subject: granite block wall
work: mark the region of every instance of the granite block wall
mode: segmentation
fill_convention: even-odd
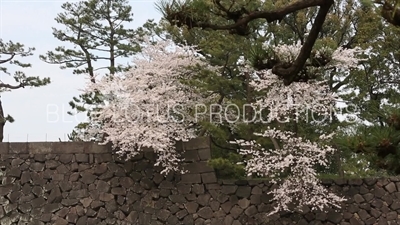
[[[102,146],[95,143],[0,143],[0,225],[20,225],[24,224],[41,225],[105,225],[109,224],[126,225],[199,224],[231,225],[260,224],[338,224],[342,225],[375,224],[400,224],[400,178],[363,179],[343,180],[323,180],[324,185],[336,192],[345,196],[348,200],[339,211],[330,210],[328,213],[312,212],[306,207],[303,213],[282,213],[269,217],[265,215],[272,210],[271,196],[266,193],[273,187],[268,181],[258,180],[218,180],[212,168],[207,165],[207,161],[210,157],[210,144],[208,138],[199,138],[183,143],[178,143],[176,147],[179,151],[184,150],[184,167],[188,170],[188,174],[171,174],[164,176],[160,174],[161,168],[152,166],[156,155],[149,150],[129,161],[119,158],[111,152],[110,146]]]

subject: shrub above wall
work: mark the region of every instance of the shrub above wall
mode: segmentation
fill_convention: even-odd
[[[146,151],[128,162],[111,153],[110,148],[92,143],[66,142],[44,143],[0,143],[1,166],[3,177],[0,189],[0,224],[36,224],[63,225],[76,224],[80,225],[131,224],[145,225],[154,224],[219,224],[339,224],[343,225],[368,224],[400,224],[400,178],[336,180],[323,180],[324,184],[331,188],[336,192],[345,196],[349,199],[342,209],[337,212],[332,210],[328,213],[315,213],[306,208],[304,213],[283,213],[269,217],[265,215],[272,210],[271,197],[267,192],[272,189],[269,181],[257,180],[217,180],[214,171],[207,163],[210,158],[210,144],[208,138],[200,138],[184,143],[177,143],[177,149],[184,149],[185,167],[189,172],[183,175],[177,174],[170,174],[165,177],[158,172],[162,169],[152,166],[156,155],[151,151]]]

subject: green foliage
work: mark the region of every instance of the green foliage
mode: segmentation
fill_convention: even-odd
[[[123,57],[128,57],[133,55],[140,50],[136,41],[136,34],[134,30],[123,27],[133,20],[132,8],[126,0],[109,1],[103,0],[91,0],[72,3],[64,3],[61,7],[65,12],[59,13],[55,20],[66,27],[66,30],[59,30],[53,27],[53,33],[54,37],[61,41],[70,43],[74,45],[74,49],[68,49],[63,46],[59,46],[54,51],[50,51],[39,57],[44,61],[53,64],[60,64],[62,69],[73,68],[73,74],[86,74],[95,79],[94,72],[100,69],[107,69],[109,75],[126,70],[126,66],[117,64],[116,59]],[[98,61],[106,61],[109,66],[98,68],[94,65]]]
[[[34,48],[26,48],[23,44],[16,42],[11,41],[5,42],[0,38],[0,95],[2,91],[3,92],[28,87],[38,87],[46,85],[50,83],[50,78],[43,78],[31,76],[26,75],[23,71],[19,70],[21,68],[26,68],[31,67],[31,63],[25,63],[16,58],[17,57],[21,58],[28,57],[33,55]],[[0,102],[0,143],[3,139],[4,126],[6,122],[14,123],[14,118],[9,115],[5,116],[3,109],[1,99]],[[14,83],[8,83],[1,79],[2,75],[1,73],[10,76],[14,79]],[[13,75],[9,70],[14,70]]]
[[[345,80],[346,84],[341,87],[342,97],[345,101],[357,107],[357,115],[359,123],[355,123],[347,125],[348,133],[344,132],[336,142],[342,151],[344,159],[342,165],[345,172],[363,176],[390,174],[388,175],[399,174],[400,170],[398,166],[399,154],[397,145],[399,138],[399,132],[396,127],[396,123],[399,107],[399,97],[400,93],[397,85],[398,81],[397,75],[400,70],[399,63],[398,50],[400,46],[398,40],[400,33],[400,29],[384,23],[380,16],[380,8],[374,8],[370,5],[364,5],[363,10],[367,12],[363,17],[359,17],[357,33],[354,37],[354,43],[359,46],[365,49],[369,49],[369,54],[362,56],[365,60],[361,63],[360,70],[351,71]]]
[[[218,177],[218,178],[227,179],[235,178],[238,179],[243,178],[245,177],[245,173],[244,166],[238,163],[242,161],[242,159],[240,155],[232,153],[228,153],[226,158],[222,158],[220,157],[209,160],[208,164],[213,167]]]
[[[42,78],[38,77],[28,76],[22,71],[19,70],[19,68],[28,68],[32,66],[30,63],[25,63],[16,58],[17,57],[22,58],[32,56],[35,49],[30,47],[26,48],[23,44],[16,42],[11,41],[5,42],[0,38],[0,72],[10,76],[14,79],[15,83],[7,84],[0,80],[0,93],[4,91],[9,91],[13,89],[17,89],[27,87],[38,87],[46,85],[50,83],[50,78]],[[12,75],[10,69],[15,71]],[[8,66],[2,66],[6,64]]]
[[[367,157],[362,154],[353,154],[347,157],[346,157],[342,164],[342,168],[345,176],[350,176],[362,178],[369,177],[385,177],[389,176],[387,171],[386,170],[378,169],[371,167],[370,161],[369,161]]]
[[[363,175],[367,176],[388,174],[391,175],[398,174],[398,163],[392,160],[398,158],[398,153],[396,150],[396,144],[399,140],[399,132],[392,125],[376,126],[372,126],[360,125],[355,127],[349,132],[338,137],[336,141],[337,145],[342,151],[345,158],[343,164],[344,171],[348,174]]]
[[[339,143],[341,148],[352,154],[348,159],[350,163],[356,159],[360,162],[367,160],[370,166],[367,166],[374,170],[379,171],[383,170],[392,175],[396,175],[400,174],[400,164],[398,163],[400,159],[400,117],[399,111],[395,112],[391,112],[385,119],[386,123],[381,126],[377,125],[371,126],[360,125],[353,133],[342,139]]]

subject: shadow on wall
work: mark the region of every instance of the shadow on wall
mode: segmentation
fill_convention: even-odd
[[[166,176],[160,175],[161,168],[153,166],[156,156],[150,149],[131,160],[120,159],[112,153],[110,147],[89,143],[69,142],[39,143],[0,143],[1,168],[3,177],[0,187],[0,224],[76,225],[100,225],[113,224],[130,225],[169,224],[173,225],[180,224],[188,225],[193,224],[239,225],[252,224],[256,225],[269,224],[345,224],[400,224],[400,178],[339,180],[323,180],[326,186],[349,199],[338,213],[332,210],[328,213],[312,212],[306,208],[304,213],[282,213],[269,217],[265,215],[272,210],[271,195],[266,193],[273,187],[268,181],[256,180],[217,180],[213,169],[207,165],[210,155],[210,143],[208,138],[199,138],[183,143],[177,143],[177,150],[184,150],[184,166],[189,172],[185,174],[170,174]]]

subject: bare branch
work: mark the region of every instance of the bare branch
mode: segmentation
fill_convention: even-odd
[[[277,141],[274,137],[270,137],[270,139],[272,142],[274,146],[275,150],[279,150],[280,148],[280,147]]]
[[[18,85],[13,85],[2,83],[0,83],[0,88],[15,89],[24,88],[25,86],[25,84],[21,83]]]
[[[0,60],[0,64],[2,64],[8,62],[12,60],[16,54],[15,53],[11,53],[11,57],[7,59],[3,60]],[[3,52],[2,54],[4,54]]]

